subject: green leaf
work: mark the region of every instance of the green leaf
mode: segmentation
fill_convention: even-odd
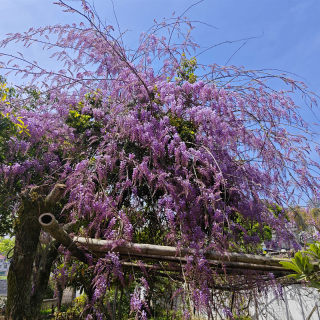
[[[305,269],[304,266],[303,256],[301,252],[299,252],[301,251],[297,252],[292,260],[295,265],[299,268],[301,273],[303,273],[304,269]]]
[[[315,281],[311,281],[309,282],[310,286],[311,286],[315,288],[320,289],[320,282]]]
[[[308,261],[307,267],[306,270],[308,275],[312,273],[314,269],[314,265],[312,264]]]
[[[314,258],[319,260],[320,258],[320,243],[318,242],[317,242],[313,244],[310,244],[307,251],[304,251],[308,254]]]
[[[291,262],[287,261],[281,261],[280,264],[287,269],[292,270],[293,270],[298,273],[300,273],[298,274],[302,273],[301,269],[299,269],[299,267],[294,263],[290,261]]]

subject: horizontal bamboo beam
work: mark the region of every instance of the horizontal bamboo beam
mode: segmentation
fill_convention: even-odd
[[[85,246],[91,251],[99,253],[105,253],[111,251],[117,252],[123,255],[143,257],[148,258],[148,257],[161,259],[162,257],[166,260],[171,259],[179,262],[181,258],[186,258],[187,256],[196,254],[195,249],[173,247],[169,246],[163,246],[147,244],[133,243],[116,244],[114,241],[80,237],[73,237],[74,242],[78,243]],[[212,250],[204,253],[204,255],[208,260],[212,260],[216,263],[221,262],[228,264],[236,263],[240,266],[242,263],[244,268],[250,265],[254,266],[257,265],[261,266],[276,267],[277,271],[287,270],[278,263],[285,260],[289,261],[289,259],[285,259],[255,255],[248,254],[224,252],[222,253]]]
[[[256,272],[260,274],[261,273],[271,272],[275,274],[279,274],[282,275],[288,273],[292,273],[288,270],[271,266],[265,266],[242,264],[243,265],[238,264],[228,265],[216,264],[211,264],[209,260],[209,264],[214,267],[217,271],[217,273],[222,274],[248,274],[248,270]],[[182,268],[185,264],[172,264],[168,265],[156,263],[152,264],[133,262],[121,261],[121,266],[130,266],[138,268],[142,267],[150,270],[169,271],[176,271],[181,272]],[[159,257],[158,260],[159,262]]]
[[[233,269],[254,270],[258,271],[275,272],[275,271],[282,272],[287,272],[291,273],[290,270],[286,269],[280,265],[279,266],[267,265],[263,265],[247,263],[239,262],[222,261],[214,260],[207,260],[208,264],[212,267],[226,269],[225,268]],[[130,254],[130,258],[143,258],[143,260],[151,260],[172,262],[185,265],[187,263],[187,259],[184,257],[162,256],[156,255],[152,255]],[[128,256],[129,255],[121,254],[124,256]]]
[[[114,241],[80,237],[71,238],[63,228],[59,225],[54,216],[50,213],[44,213],[39,218],[39,222],[44,230],[69,250],[73,256],[83,262],[87,262],[87,258],[84,249],[78,247],[81,246],[99,255],[112,251],[117,252],[122,256],[126,256],[135,259],[139,258],[145,261],[151,260],[172,262],[178,267],[187,264],[187,257],[197,254],[194,249],[186,248],[180,248],[169,246],[162,246],[149,244],[131,243],[126,243],[118,244]],[[225,252],[210,251],[203,253],[209,264],[216,269],[245,271],[250,270],[258,272],[289,273],[289,271],[281,266],[278,262],[289,259],[283,259],[254,255]]]

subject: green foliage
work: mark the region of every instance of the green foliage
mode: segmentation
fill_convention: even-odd
[[[148,315],[148,319],[159,320],[182,320],[182,314],[177,301],[172,301],[172,296],[181,286],[181,282],[176,282],[171,278],[170,272],[166,272],[169,278],[149,274],[147,279],[150,289],[146,298],[149,304]],[[135,288],[139,283],[134,279],[138,279],[142,276],[146,276],[142,272],[137,270],[135,274],[135,278],[124,277],[125,285],[117,280],[112,281],[102,301],[97,301],[97,303],[104,313],[105,317],[103,318],[108,320],[115,319],[123,320],[134,319],[134,315],[130,313],[130,300]],[[76,262],[66,270],[67,275],[72,267],[75,272],[68,279],[68,286],[73,286],[79,288],[87,287],[90,288],[91,282],[94,275],[89,269],[88,266],[80,262]],[[75,300],[72,305],[61,309],[61,312],[55,312],[55,320],[85,319],[85,315],[81,313],[86,305],[87,295],[83,294]],[[128,273],[128,269],[124,268],[124,274]],[[111,316],[110,312],[115,312],[114,317]]]
[[[25,89],[24,87],[24,92],[27,96],[28,100],[28,104],[24,106],[24,109],[29,110],[34,110],[37,108],[39,101],[41,97],[41,93],[37,88],[31,87],[26,87]]]
[[[54,289],[53,284],[49,282],[47,287],[43,298],[46,299],[52,299],[54,296]]]
[[[68,276],[68,285],[80,290],[80,292],[81,292],[87,288],[89,288],[93,277],[94,277],[92,270],[89,269],[87,265],[82,262],[78,261],[73,261],[73,263],[67,265],[67,270],[65,270],[65,274],[69,275]],[[64,263],[57,268],[65,268],[65,267]],[[57,276],[59,277],[61,274]]]
[[[0,111],[0,144],[2,139],[8,139],[12,136],[17,135],[17,133],[25,133],[29,136],[29,132],[26,126],[21,117],[16,117],[14,113],[10,114],[5,114]],[[6,80],[0,76],[0,101],[10,105],[10,99],[16,95],[15,89],[11,87],[7,87]],[[1,149],[0,150],[0,157],[1,155]],[[1,148],[1,144],[0,147]]]
[[[0,180],[0,214],[1,218],[0,223],[0,236],[4,236],[12,233],[12,224],[13,218],[11,209],[10,204],[11,204],[7,197],[5,192],[6,192],[4,185],[3,185]]]
[[[197,78],[198,77],[194,74],[197,68],[197,61],[195,57],[190,58],[192,59],[187,59],[185,53],[182,53],[179,70],[178,68],[177,73],[176,81],[180,84],[184,83],[182,82],[185,81],[189,81],[187,82],[192,83],[196,82]]]
[[[316,260],[319,260],[320,263],[320,243],[318,242],[314,243],[309,245],[307,251],[306,249],[306,253]]]
[[[91,122],[92,117],[90,115],[86,115],[82,114],[75,110],[70,110],[69,113],[69,115],[66,122],[68,125],[76,129],[78,133],[82,133],[88,129],[90,129],[92,126],[92,120]]]
[[[11,138],[20,134],[25,134],[30,135],[27,127],[21,117],[16,117],[14,113],[12,114],[7,113],[5,114],[0,111],[0,162],[4,161],[8,152],[8,142]],[[7,87],[4,79],[0,76],[0,101],[4,102],[7,104],[11,104],[8,100],[10,96],[14,95],[14,89]]]
[[[102,103],[102,99],[100,90],[98,88],[98,90],[85,94],[85,99],[91,106],[96,108],[101,107]]]
[[[276,204],[268,204],[268,208],[270,212],[272,212],[275,217],[279,217],[280,214],[283,214],[284,211],[282,207]]]
[[[52,316],[53,312],[52,308],[46,308],[48,309],[44,309],[40,310],[40,314],[43,318],[48,319],[52,319],[51,314]]]
[[[297,252],[294,257],[289,261],[284,261],[280,262],[282,266],[289,270],[295,271],[288,276],[297,280],[301,280],[305,281],[308,286],[320,289],[320,277],[319,273],[320,259],[320,243],[318,242],[313,244],[309,244],[307,250]]]
[[[82,111],[85,103],[87,103],[93,108],[97,108],[101,106],[102,100],[100,96],[98,91],[94,91],[96,92],[89,93],[85,95],[85,101],[80,101],[76,106],[71,108],[66,122],[69,126],[75,128],[78,133],[83,133],[89,129],[99,129],[100,125],[94,118],[91,114],[83,114]]]
[[[13,248],[15,243],[15,239],[13,238],[6,238],[0,237],[0,253],[4,255],[8,255],[8,254]]]
[[[27,127],[21,117],[16,117],[7,113],[6,115],[0,112],[0,136],[2,148],[5,143],[3,142],[7,142],[11,137],[16,136],[23,133],[30,136],[29,129],[28,131]],[[15,121],[14,121],[10,118],[12,117]]]
[[[169,273],[169,277],[168,278],[152,276],[148,281],[150,288],[149,298],[152,303],[149,303],[153,306],[150,310],[151,315],[150,319],[158,320],[167,319],[174,320],[178,320],[183,319],[182,313],[181,306],[176,302],[172,298],[177,290],[181,287],[181,283],[176,282],[171,278]]]
[[[9,113],[4,114],[4,113],[0,111],[0,162],[4,161],[8,152],[8,142],[11,138],[20,135],[18,134],[23,134],[30,135],[29,130],[24,122],[21,117],[17,117],[14,113],[9,114]],[[0,77],[0,101],[7,103],[5,104],[10,104],[8,99],[13,96],[15,92],[14,88],[7,88],[4,78]]]
[[[9,88],[7,87],[5,77],[4,79],[1,75],[0,78],[0,101],[7,103],[5,104],[10,104],[10,102],[8,100],[15,95],[15,91],[14,88]]]
[[[192,121],[188,120],[186,120],[171,113],[168,114],[170,120],[170,124],[175,127],[180,137],[184,142],[188,143],[194,143],[195,141],[195,136],[197,131],[197,127],[194,125]]]
[[[251,244],[244,241],[244,236],[258,236],[260,239],[260,243],[271,240],[272,236],[272,228],[266,224],[262,225],[258,222],[248,220],[239,213],[235,211],[231,217],[232,222],[234,222],[239,228],[237,229],[238,241],[233,244],[233,250],[240,252],[247,252],[251,253],[254,251],[260,253],[262,249],[261,245],[257,246],[257,244]],[[228,224],[225,225],[225,233],[231,232],[235,232],[234,230],[230,230]]]
[[[153,230],[153,228],[149,228],[147,225],[146,227],[135,231],[134,236],[134,241],[138,243],[145,243],[156,244],[160,245],[163,243],[165,235],[162,230]]]
[[[291,270],[295,271],[295,273],[288,276],[294,278],[297,280],[306,280],[311,274],[313,270],[313,266],[310,262],[309,257],[305,255],[301,252],[297,252],[294,257],[290,260],[292,261],[284,261],[280,262],[282,266],[283,266],[288,269]]]
[[[7,141],[8,141],[14,136],[17,134],[17,130],[14,124],[10,119],[9,117],[4,115],[5,114],[0,113],[0,162],[4,161],[6,159],[6,155],[8,151],[8,146]]]
[[[56,312],[54,315],[54,319],[57,320],[72,320],[76,319],[81,320],[79,319],[84,319],[84,316],[82,314],[84,309],[86,305],[87,298],[84,294],[80,296],[76,298],[75,298],[71,306],[66,309],[66,311]]]
[[[148,318],[151,320],[181,320],[183,319],[183,315],[182,311],[178,310],[179,311],[169,310],[163,310],[161,315],[157,315],[159,316]],[[191,319],[198,320],[202,320],[205,318],[200,318],[194,317]]]

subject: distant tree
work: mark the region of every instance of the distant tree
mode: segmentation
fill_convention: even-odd
[[[127,50],[110,25],[105,27],[84,0],[82,10],[77,10],[60,0],[57,4],[67,11],[79,14],[84,20],[79,24],[49,26],[10,35],[0,43],[2,47],[14,42],[20,42],[27,46],[42,44],[44,48],[57,50],[52,55],[64,64],[59,71],[49,70],[19,54],[2,54],[3,58],[9,57],[2,69],[16,72],[30,79],[29,90],[17,88],[12,99],[3,98],[0,104],[1,124],[5,124],[5,139],[0,137],[1,158],[0,169],[1,199],[8,199],[5,206],[1,205],[1,214],[8,218],[7,212],[12,212],[15,240],[15,247],[8,277],[8,301],[7,310],[9,319],[38,319],[41,302],[60,244],[54,241],[39,242],[41,231],[38,218],[41,213],[52,212],[60,223],[71,223],[71,233],[111,240],[118,243],[130,241],[193,248],[196,252],[183,263],[183,274],[176,280],[186,282],[185,289],[172,290],[173,295],[180,295],[186,318],[192,306],[210,313],[215,301],[212,288],[223,288],[225,276],[214,275],[204,254],[207,250],[252,252],[264,239],[266,227],[271,227],[280,238],[293,239],[285,226],[287,221],[283,214],[274,215],[268,204],[273,203],[286,207],[300,193],[312,194],[319,190],[318,173],[319,165],[310,159],[307,125],[298,114],[298,107],[289,96],[298,91],[308,100],[312,96],[304,85],[281,74],[275,75],[266,70],[254,71],[232,66],[202,65],[190,53],[198,48],[189,35],[193,25],[181,17],[161,22],[141,36],[137,51]],[[117,285],[127,289],[125,298],[130,297],[131,314],[142,320],[152,311],[150,300],[154,295],[159,274],[140,270],[133,277],[131,268],[123,269],[120,256],[110,252],[103,257],[87,253],[85,264],[77,279],[82,281],[88,298],[86,313],[89,319],[111,318],[124,297],[115,290],[112,309],[109,294]],[[278,91],[270,87],[268,80],[279,80],[285,89]],[[75,266],[71,266],[71,271],[80,270]],[[65,248],[66,260],[70,258]]]
[[[14,239],[10,238],[5,238],[1,237],[0,240],[0,253],[7,256],[9,253],[14,247]]]

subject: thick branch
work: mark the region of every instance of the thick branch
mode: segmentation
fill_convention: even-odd
[[[52,190],[47,196],[45,199],[45,207],[50,207],[55,205],[62,197],[65,191],[66,187],[66,185],[62,184],[56,184]]]

